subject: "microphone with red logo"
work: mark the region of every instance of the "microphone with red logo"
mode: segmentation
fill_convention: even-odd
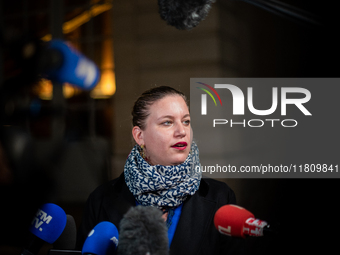
[[[247,236],[253,236],[257,237],[262,236],[273,235],[277,234],[277,230],[274,230],[266,221],[255,219],[254,214],[243,208],[239,206],[235,205],[225,205],[220,208],[216,211],[214,218],[214,224],[217,230],[222,234],[235,237],[240,237],[244,238]]]

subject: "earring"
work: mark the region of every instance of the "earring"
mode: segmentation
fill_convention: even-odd
[[[142,152],[140,152],[143,159],[146,160],[145,149],[144,151],[145,147],[143,143],[141,146],[140,144],[141,151]]]

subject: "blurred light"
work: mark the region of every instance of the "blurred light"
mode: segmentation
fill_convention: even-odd
[[[43,78],[33,87],[33,93],[37,95],[40,99],[45,100],[51,100],[53,97],[53,85],[51,81]],[[71,84],[65,83],[63,85],[63,94],[65,98],[69,98],[80,93],[81,91],[80,89],[73,87]]]
[[[86,11],[74,18],[69,21],[63,23],[63,33],[65,34],[69,33],[73,31],[90,20],[92,18],[112,8],[112,4],[103,4],[99,5],[96,5],[92,6],[90,10]]]
[[[96,98],[108,98],[112,96],[115,92],[116,90],[115,75],[113,69],[114,71],[113,50],[113,40],[111,39],[107,39],[102,42],[102,57],[101,70],[102,74],[101,75],[101,79],[95,88],[91,93],[91,97]],[[107,25],[103,28],[105,30],[110,28],[107,26],[108,22],[103,23]]]
[[[82,91],[79,89],[74,87],[70,84],[68,83],[64,83],[63,86],[63,94],[65,98],[70,98],[80,93]]]
[[[116,90],[115,79],[115,75],[113,71],[114,70],[107,69],[102,71],[101,78],[98,84],[91,92],[91,97],[97,99],[102,99],[111,97],[115,92]]]
[[[63,32],[64,34],[68,34],[87,22],[92,18],[112,8],[112,4],[105,3],[105,4],[96,5],[92,6],[90,10],[86,11],[79,15],[69,21],[63,23],[63,28],[62,26]],[[52,38],[51,34],[48,34],[41,38],[44,41],[50,41]]]
[[[51,100],[53,96],[53,86],[51,81],[43,78],[33,87],[33,90],[34,94],[38,95],[40,99],[47,100]]]

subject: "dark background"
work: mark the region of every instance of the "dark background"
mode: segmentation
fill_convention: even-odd
[[[94,187],[120,174],[126,157],[131,147],[130,108],[139,93],[151,86],[165,84],[180,89],[189,95],[189,78],[197,77],[339,77],[339,51],[338,22],[335,1],[283,1],[319,16],[321,26],[312,26],[300,24],[283,16],[279,16],[252,4],[240,1],[222,0],[214,4],[210,16],[191,31],[180,31],[168,26],[159,18],[156,1],[139,2],[114,0],[112,12],[112,35],[114,42],[114,52],[117,93],[108,99],[91,101],[87,92],[66,101],[68,114],[64,116],[66,125],[62,134],[54,134],[46,119],[15,120],[11,125],[20,127],[20,131],[15,132],[14,137],[18,137],[19,133],[29,134],[27,148],[23,158],[13,159],[18,165],[10,167],[14,173],[13,180],[1,182],[1,217],[3,221],[1,239],[1,254],[18,254],[25,241],[26,229],[39,203],[48,202],[58,203],[68,214],[72,214],[79,226],[85,199]],[[280,233],[277,237],[247,238],[249,254],[326,253],[335,252],[338,237],[337,202],[339,179],[230,179],[225,181],[236,193],[238,204],[254,213],[256,217],[267,221],[280,228]],[[24,23],[25,5],[31,11],[39,10],[43,7],[56,15],[57,11],[50,6],[57,1],[28,1],[2,3],[2,32],[11,27],[25,27],[20,31],[23,35],[28,31],[39,35],[52,28],[43,26],[49,21]],[[76,15],[79,6],[89,9],[92,1],[64,1],[65,12],[71,17]],[[2,85],[7,78],[8,68],[7,48],[2,49]],[[327,127],[314,131],[310,139],[322,136]],[[203,46],[199,42],[215,37],[217,43]],[[90,51],[85,42],[82,50],[91,58]],[[93,18],[96,34],[102,26]],[[338,108],[331,109],[336,119]],[[202,52],[208,52],[210,56],[205,59]],[[61,19],[66,22],[69,16],[65,15]],[[157,54],[147,58],[154,50]],[[31,155],[33,148],[38,152]],[[93,1],[99,3],[106,1]]]

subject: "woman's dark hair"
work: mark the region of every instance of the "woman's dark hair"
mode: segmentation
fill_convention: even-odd
[[[143,93],[136,101],[133,107],[132,114],[133,118],[132,120],[133,126],[137,126],[143,130],[145,129],[145,121],[146,119],[149,115],[149,108],[152,104],[161,99],[167,96],[173,95],[177,95],[182,97],[186,103],[187,105],[187,100],[185,95],[181,92],[171,87],[165,86],[160,86],[148,90]]]

